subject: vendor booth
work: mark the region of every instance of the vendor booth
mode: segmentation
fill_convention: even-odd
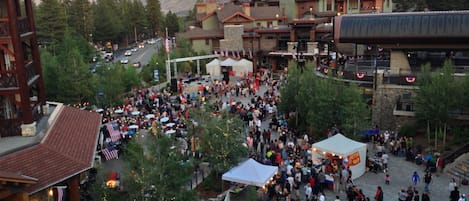
[[[274,166],[264,165],[250,158],[246,161],[235,167],[230,170],[222,175],[222,180],[235,182],[248,185],[252,185],[260,187],[264,187],[273,176],[277,173],[278,167]]]
[[[319,164],[323,161],[328,159],[332,160],[339,161],[346,167],[349,167],[352,172],[352,179],[358,178],[365,173],[366,165],[366,153],[367,145],[363,143],[352,140],[339,133],[333,136],[322,141],[316,143],[312,145],[312,158],[314,165]]]
[[[221,75],[220,62],[220,60],[216,59],[213,60],[206,64],[206,72],[212,76],[215,77],[217,77]]]

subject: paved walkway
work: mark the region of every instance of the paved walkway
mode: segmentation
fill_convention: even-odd
[[[397,201],[397,194],[402,188],[406,188],[411,185],[411,176],[414,171],[417,171],[423,180],[425,166],[423,167],[407,161],[403,158],[390,155],[389,164],[389,172],[391,179],[390,185],[386,185],[384,182],[384,173],[374,173],[368,172],[354,181],[357,186],[363,190],[364,194],[372,200],[374,196],[377,186],[382,186],[384,193],[384,201]],[[433,201],[445,201],[449,200],[449,194],[448,185],[451,177],[444,173],[438,177],[433,176],[433,180],[430,186],[430,199]],[[105,161],[103,171],[111,170],[118,171],[122,168],[119,160]],[[326,189],[326,200],[334,200],[336,195],[339,195],[341,200],[346,200],[346,192],[336,193]],[[198,175],[193,177],[192,184],[186,186],[193,189],[196,185],[193,184],[199,184],[202,180],[202,174],[199,173]],[[246,98],[231,96],[236,101],[240,101],[244,103],[250,103],[250,97]],[[462,193],[469,194],[469,186],[460,186],[460,192]],[[209,169],[201,164],[201,170],[199,170],[204,172],[204,176],[208,175]],[[424,189],[424,183],[420,182],[417,186],[417,190],[421,193]],[[257,95],[262,95],[268,88],[262,85]],[[262,128],[268,128],[269,119],[262,123]],[[272,139],[277,139],[279,134],[273,131],[272,135]],[[300,188],[301,192],[301,200],[304,200],[304,188]],[[228,101],[225,97],[223,101]],[[370,143],[368,147],[372,147]],[[240,200],[244,199],[241,196]]]

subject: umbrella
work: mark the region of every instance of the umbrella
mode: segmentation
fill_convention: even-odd
[[[176,124],[174,123],[169,123],[165,125],[168,127],[172,127]]]
[[[160,123],[161,122],[163,123],[169,121],[169,118],[168,117],[164,117],[160,119]]]
[[[164,133],[168,135],[176,133],[176,130],[169,130]]]
[[[118,110],[113,111],[116,113],[123,113],[123,110],[122,109],[118,109]]]
[[[102,108],[98,108],[100,109],[96,109],[95,112],[100,113],[104,111]]]
[[[139,128],[138,125],[131,125],[127,128],[132,129],[138,129]]]
[[[428,161],[433,157],[432,154],[427,154],[426,156],[425,154],[424,160],[427,161]]]
[[[153,114],[148,114],[144,116],[146,117],[144,118],[150,119],[155,118],[155,115]]]
[[[140,112],[138,111],[133,111],[135,112],[130,113],[135,116],[140,114]]]

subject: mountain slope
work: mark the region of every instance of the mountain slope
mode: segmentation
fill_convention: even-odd
[[[170,11],[179,15],[184,15],[188,13],[189,11],[193,9],[197,0],[160,0],[161,8],[161,9],[163,13],[168,13],[166,12]]]

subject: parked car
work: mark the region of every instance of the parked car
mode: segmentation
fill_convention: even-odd
[[[123,57],[120,61],[121,64],[128,64],[129,60],[127,57]]]
[[[126,51],[125,51],[124,55],[127,56],[131,56],[132,55],[132,51],[128,50]]]

